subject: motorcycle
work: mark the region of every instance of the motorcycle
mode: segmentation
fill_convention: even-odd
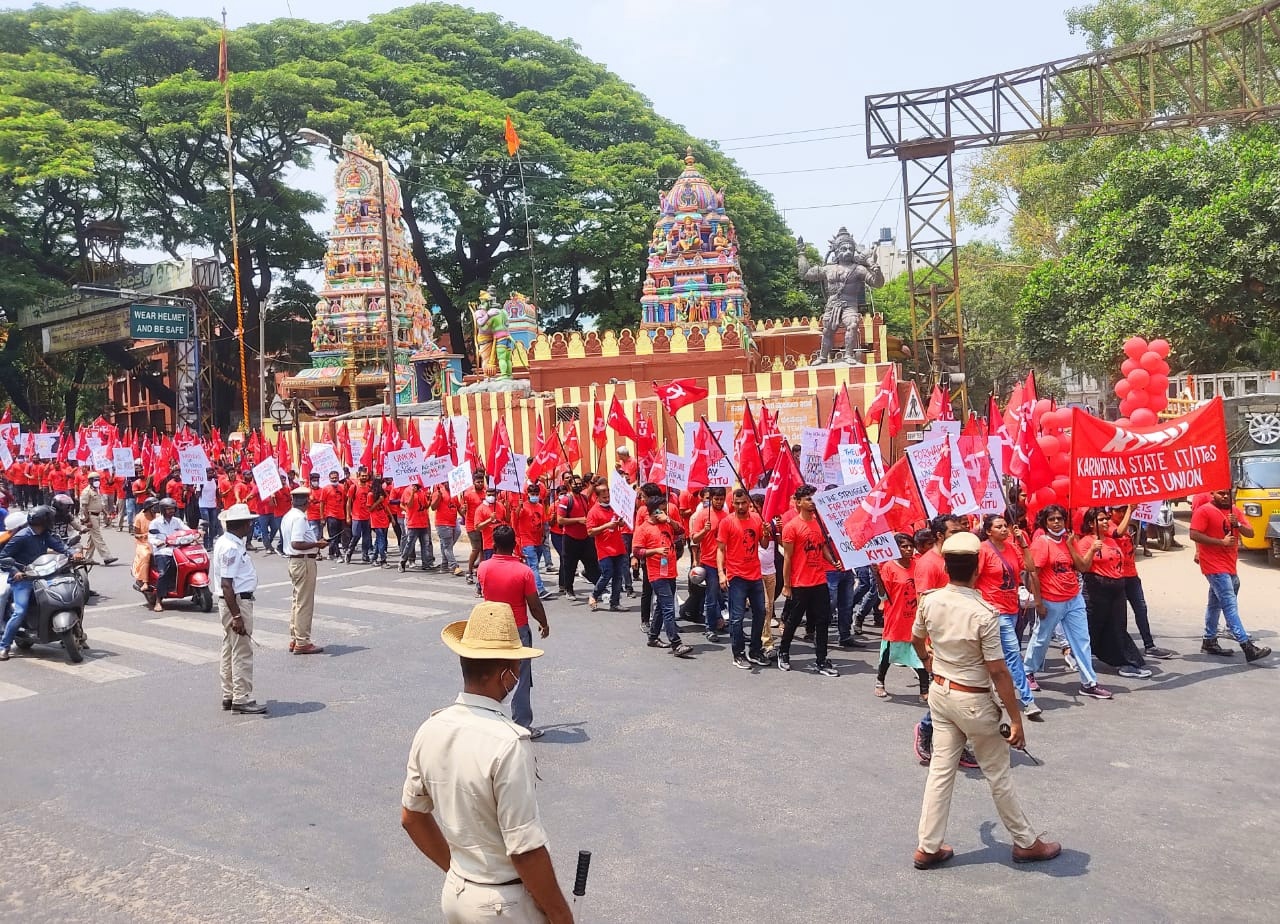
[[[93,564],[63,553],[47,552],[22,570],[33,578],[31,600],[15,640],[20,649],[29,650],[36,644],[62,644],[70,663],[83,662],[82,648],[87,647],[81,627],[89,585],[87,574]],[[7,575],[0,575],[0,611],[7,621],[12,605]],[[69,545],[75,545],[79,539],[73,539]]]
[[[1160,505],[1155,522],[1147,526],[1148,531],[1154,530],[1157,548],[1161,551],[1168,551],[1176,547],[1173,506],[1169,500],[1163,500]]]
[[[180,600],[189,597],[202,612],[209,613],[213,608],[213,595],[209,583],[209,556],[202,544],[202,533],[198,530],[184,530],[167,537],[166,544],[173,549],[173,558],[176,571],[173,587],[165,596],[164,600]],[[143,592],[148,605],[154,607],[160,573],[156,566],[156,557],[153,553],[149,568],[148,577],[150,589]]]

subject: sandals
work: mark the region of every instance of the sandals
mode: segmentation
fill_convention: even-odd
[[[874,690],[874,695],[879,698],[887,698],[888,694],[886,690],[883,682],[877,681]]]

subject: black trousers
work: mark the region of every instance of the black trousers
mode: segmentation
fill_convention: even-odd
[[[337,558],[342,554],[345,523],[342,519],[334,517],[325,517],[325,529],[330,537],[328,552],[330,558]]]
[[[1144,660],[1127,630],[1127,603],[1125,583],[1123,579],[1111,579],[1086,572],[1084,576],[1086,606],[1092,654],[1098,659],[1114,667],[1131,666],[1142,667]]]
[[[830,593],[825,583],[809,587],[792,586],[792,598],[784,609],[785,625],[779,648],[779,657],[789,657],[791,643],[801,622],[810,617],[810,636],[814,644],[816,660],[820,663],[827,661],[828,636],[831,619]]]
[[[589,584],[594,586],[599,579],[599,570],[594,541],[590,538],[578,539],[565,535],[563,539],[563,544],[558,581],[560,589],[568,593],[572,592],[574,579],[579,563],[583,565],[583,572]]]
[[[167,594],[174,590],[177,577],[176,563],[172,555],[154,555],[158,576],[156,587],[156,596],[158,600],[164,600]]]

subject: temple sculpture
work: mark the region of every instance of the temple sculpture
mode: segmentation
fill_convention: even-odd
[[[834,341],[839,328],[844,328],[844,360],[851,364],[862,363],[863,353],[861,312],[867,306],[867,288],[880,288],[884,283],[883,273],[877,262],[874,250],[864,252],[859,250],[855,241],[844,226],[829,242],[827,255],[822,265],[811,266],[805,254],[806,244],[802,238],[797,239],[798,274],[803,281],[821,284],[826,302],[821,319],[822,335],[817,363],[827,363],[836,360]]]
[[[750,305],[742,280],[736,231],[725,211],[723,191],[716,191],[697,168],[690,148],[684,157],[686,167],[668,192],[660,195],[660,213],[651,238],[642,297],[642,328],[657,328],[694,325],[722,325],[730,321],[746,321],[750,315]]]

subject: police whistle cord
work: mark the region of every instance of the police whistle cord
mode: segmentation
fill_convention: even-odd
[[[999,731],[1002,737],[1008,740],[1011,735],[1011,726],[1007,723],[1001,723],[999,727]],[[1041,766],[1043,764],[1032,755],[1029,752],[1025,747],[1015,748],[1026,756],[1037,766]]]
[[[573,908],[575,921],[581,924],[584,920],[581,913],[585,905],[586,887],[592,853],[586,850],[579,850],[573,890]]]

